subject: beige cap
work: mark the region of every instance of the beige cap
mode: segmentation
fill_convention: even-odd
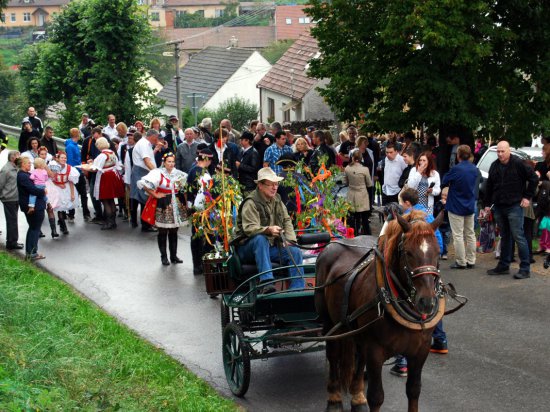
[[[258,179],[253,182],[258,183],[261,181],[266,180],[273,182],[279,182],[285,179],[282,177],[277,176],[273,170],[269,167],[264,167],[258,171]]]

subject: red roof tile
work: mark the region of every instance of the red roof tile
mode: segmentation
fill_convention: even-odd
[[[275,30],[274,26],[243,26],[241,27],[191,28],[177,29],[165,29],[166,37],[170,40],[184,39],[183,50],[201,50],[209,46],[228,47],[230,39],[234,36],[238,41],[238,47],[242,48],[257,49],[264,48],[275,41]]]
[[[296,100],[300,100],[317,84],[318,80],[307,76],[307,69],[309,61],[318,55],[319,50],[316,40],[308,34],[304,34],[290,47],[258,84],[257,87],[268,89],[292,98]]]

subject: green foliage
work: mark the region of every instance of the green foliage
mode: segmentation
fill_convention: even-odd
[[[433,131],[452,127],[475,130],[482,126],[495,136],[504,136],[519,142],[549,123],[547,109],[550,98],[550,51],[548,46],[550,35],[546,22],[550,19],[550,6],[549,2],[504,0],[496,2],[485,0],[428,0],[421,2],[414,0],[358,0],[351,2],[343,0],[328,1],[312,0],[308,12],[319,24],[311,31],[318,41],[323,56],[311,62],[311,75],[320,78],[329,78],[330,82],[321,93],[341,118],[350,120],[365,114],[368,121],[385,129],[408,129],[424,125]]]
[[[0,350],[0,411],[67,411],[72,410],[95,411],[192,411],[233,411],[237,408],[232,402],[221,398],[208,386],[167,355],[143,340],[90,303],[74,293],[70,287],[49,275],[4,253],[0,253]]]
[[[26,99],[22,91],[20,81],[17,72],[9,70],[7,66],[3,64],[1,56],[0,57],[0,100],[3,104],[0,104],[0,122],[15,125],[19,124],[22,117],[22,113],[25,113],[25,107],[27,103]]]
[[[213,125],[213,129],[218,128],[221,121],[226,118],[230,120],[233,128],[239,131],[243,130],[248,125],[250,121],[258,118],[259,110],[258,106],[245,99],[238,97],[233,97],[222,102],[211,116],[203,116],[206,117],[212,117]],[[199,122],[202,118],[199,111]]]
[[[189,13],[177,13],[176,17],[174,20],[174,28],[185,28],[208,27],[213,27],[222,25],[237,17],[237,9],[238,3],[230,3],[226,5],[223,16],[212,18],[206,18],[203,13],[196,12],[191,14]]]
[[[261,51],[262,56],[271,64],[275,64],[290,47],[294,42],[294,40],[279,40],[281,41],[276,41],[267,46],[266,48]]]
[[[39,101],[41,106],[62,101],[68,109],[62,113],[64,127],[78,123],[80,110],[86,110],[96,119],[105,119],[109,113],[115,114],[119,119],[131,124],[138,119],[146,121],[158,113],[157,101],[153,93],[147,86],[145,80],[147,72],[142,55],[144,50],[151,42],[151,31],[146,17],[140,10],[134,0],[77,0],[69,3],[53,21],[49,40],[32,46],[22,64],[22,76],[26,81],[27,91],[32,102]]]

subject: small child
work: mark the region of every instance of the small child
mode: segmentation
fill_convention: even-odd
[[[445,210],[448,193],[448,187],[444,187],[441,192],[441,199],[434,205],[434,209],[433,216],[437,217],[440,212],[444,210],[444,219],[443,223],[439,226],[439,230],[441,234],[443,242],[443,248],[440,255],[442,260],[448,260],[447,252],[448,253],[447,247],[448,243],[449,245],[451,232],[450,228],[450,224],[448,218],[448,212]]]
[[[45,160],[39,157],[34,160],[34,169],[30,176],[30,178],[34,183],[35,186],[42,189],[45,189],[48,178],[47,166]],[[29,195],[28,214],[34,213],[34,208],[36,200],[36,196],[33,195]],[[47,201],[47,197],[43,200]]]

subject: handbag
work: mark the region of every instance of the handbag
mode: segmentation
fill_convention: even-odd
[[[157,204],[157,198],[153,196],[149,196],[146,203],[141,215],[141,219],[147,223],[151,225],[155,225],[155,219]]]

